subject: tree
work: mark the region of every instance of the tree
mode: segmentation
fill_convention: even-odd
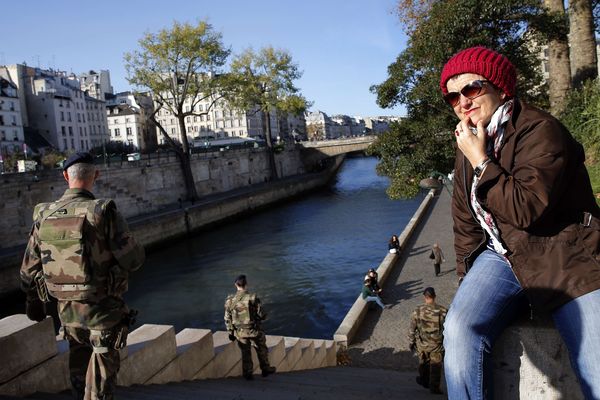
[[[191,168],[189,143],[186,127],[186,117],[205,115],[222,95],[220,89],[220,71],[231,51],[223,45],[221,34],[214,31],[211,25],[204,21],[200,21],[196,25],[174,22],[171,28],[161,30],[157,33],[148,33],[138,42],[140,49],[125,55],[125,61],[128,74],[128,81],[132,84],[152,92],[157,106],[149,118],[154,122],[166,141],[176,153],[181,163],[188,199],[192,200],[198,197]],[[162,109],[167,110],[178,120],[179,134],[178,140],[173,139],[156,118],[156,113]],[[211,101],[209,107],[200,112],[197,107],[199,103],[207,99]]]
[[[388,79],[370,89],[377,94],[377,103],[384,108],[403,103],[407,107],[408,118],[390,129],[392,133],[379,137],[370,151],[381,157],[379,172],[389,176],[394,187],[391,191],[394,196],[405,196],[417,192],[420,178],[428,175],[433,171],[450,172],[453,159],[451,132],[456,124],[454,113],[443,101],[439,84],[440,73],[445,62],[459,50],[476,45],[483,45],[497,50],[506,55],[515,65],[519,72],[518,91],[521,97],[545,105],[547,100],[543,93],[538,90],[541,80],[538,58],[539,47],[528,42],[524,34],[532,24],[538,24],[544,14],[537,0],[502,0],[483,1],[479,0],[433,1],[424,0],[420,2],[407,0],[401,4],[418,4],[417,8],[404,7],[416,16],[415,24],[410,27],[407,47],[388,68]],[[397,140],[400,135],[406,140],[405,145],[400,147],[388,142]],[[381,150],[386,148],[387,155]]]
[[[598,74],[596,46],[594,27],[593,5],[591,0],[570,0],[568,13],[570,25],[570,51],[572,82],[575,87],[580,87],[585,80],[597,78]]]
[[[271,134],[271,115],[278,113],[286,113],[299,114],[306,110],[308,103],[294,83],[302,74],[297,65],[293,63],[291,55],[286,50],[278,50],[271,47],[266,47],[257,52],[248,49],[233,57],[231,64],[231,71],[226,80],[225,99],[232,108],[245,112],[262,112],[263,123],[272,179],[278,179]]]
[[[563,0],[544,0],[544,6],[546,7],[549,17],[553,19],[552,23],[558,28],[548,38],[548,70],[549,74],[548,81],[550,109],[552,114],[558,115],[564,110],[568,93],[571,88],[571,77],[569,51],[567,17],[565,11]]]

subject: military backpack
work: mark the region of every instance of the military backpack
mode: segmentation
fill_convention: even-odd
[[[104,274],[94,267],[91,255],[93,238],[102,240],[104,235],[96,226],[96,214],[105,207],[107,200],[98,199],[92,200],[73,199],[57,203],[42,203],[37,206],[34,216],[40,221],[38,231],[39,242],[44,279],[49,293],[59,300],[72,300],[77,301],[96,300],[106,292]]]

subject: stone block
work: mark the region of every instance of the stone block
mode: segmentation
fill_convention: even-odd
[[[285,357],[285,345],[282,336],[278,336],[266,335],[266,343],[268,350],[268,356],[270,365],[277,367]],[[254,365],[253,373],[260,373],[261,371],[257,356],[255,351],[253,349],[252,353],[253,367]]]
[[[238,363],[240,366],[239,374],[241,374],[241,354],[239,349],[235,342],[230,341],[228,337],[228,333],[224,331],[218,331],[213,334],[214,352],[215,354],[214,358],[213,377],[216,378],[226,377],[234,368]]]
[[[314,356],[312,362],[311,360],[310,369],[314,369],[322,367],[322,365],[326,357],[326,348],[325,341],[320,339],[313,339],[314,347]]]
[[[0,354],[2,354],[2,368],[0,368],[0,383],[7,382],[21,373],[35,366],[57,354],[57,348],[52,317],[39,322],[31,321],[25,314],[16,314],[4,318],[0,320]]]
[[[278,371],[282,372],[293,371],[298,363],[301,357],[302,353],[301,345],[298,338],[284,337],[285,353],[285,357],[283,361],[277,367]]]
[[[69,366],[69,346],[67,341],[57,337],[55,341],[55,347],[57,350],[57,354],[32,368],[24,372],[5,383],[0,386],[0,394],[10,396],[27,396],[36,392],[55,393],[70,389]]]
[[[337,364],[337,346],[335,341],[331,340],[327,340],[325,341],[326,347],[326,352],[327,352],[323,367],[329,367],[336,366]]]
[[[559,399],[579,400],[584,398],[582,394],[576,377],[570,365],[567,349],[558,332],[553,326],[552,321],[548,320],[519,322],[506,329],[501,335],[494,346],[493,361],[494,398],[505,399],[515,399],[526,398],[530,400]]]
[[[215,364],[214,358],[213,358],[193,376],[192,380],[211,379],[215,378],[214,373],[214,362]]]
[[[311,369],[312,362],[315,353],[314,344],[313,340],[309,339],[299,339],[300,346],[301,350],[301,356],[299,361],[294,369],[294,370],[298,370]]]
[[[183,330],[176,335],[176,358],[174,359],[155,375],[146,382],[146,384],[160,384],[193,379],[196,374],[214,357],[214,348],[211,331],[206,329],[188,329]]]
[[[129,386],[135,384],[143,384],[156,374],[168,364],[176,357],[176,343],[174,330],[173,326],[163,325],[145,324],[140,327],[129,334],[127,342],[127,356],[121,362],[121,366],[116,383],[121,386]]]

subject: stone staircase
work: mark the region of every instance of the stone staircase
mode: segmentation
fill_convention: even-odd
[[[173,326],[145,324],[130,333],[127,347],[121,351],[121,367],[117,381],[120,393],[126,393],[121,398],[129,398],[131,392],[142,393],[153,392],[165,384],[186,381],[184,388],[193,381],[242,376],[241,355],[236,343],[229,340],[227,332],[214,332],[204,329],[185,329],[175,335]],[[69,389],[68,370],[68,343],[60,337],[55,336],[52,318],[47,318],[39,323],[31,321],[24,315],[16,314],[0,320],[0,353],[2,357],[0,368],[0,395],[17,397],[32,396],[36,398],[63,398],[59,393]],[[307,339],[266,335],[271,365],[276,366],[279,373],[336,366],[337,345],[332,340]],[[254,351],[255,373],[260,372]],[[230,382],[246,381],[238,378]],[[255,381],[261,381],[260,375]],[[136,398],[154,398],[145,396]],[[145,385],[153,385],[151,389]]]

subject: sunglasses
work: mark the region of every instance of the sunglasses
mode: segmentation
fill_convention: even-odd
[[[466,85],[458,92],[449,92],[443,96],[444,99],[450,106],[455,107],[459,103],[461,94],[468,99],[472,100],[479,96],[483,94],[482,91],[485,84],[490,82],[486,80],[476,80]]]

